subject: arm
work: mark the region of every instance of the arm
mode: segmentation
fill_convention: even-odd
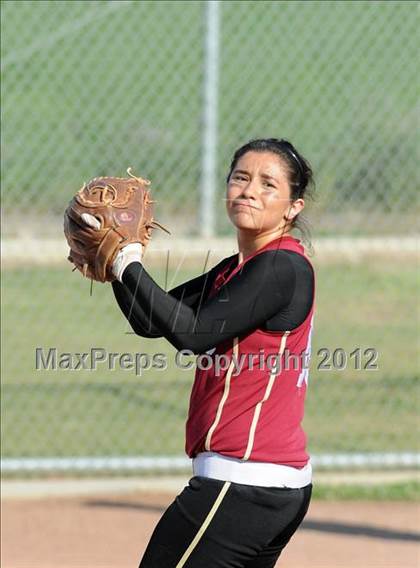
[[[121,310],[127,319],[136,334],[143,337],[154,338],[162,337],[162,331],[153,323],[153,312],[148,305],[135,301],[132,291],[124,284],[116,280],[112,284],[114,295]],[[194,308],[205,298],[210,288],[213,281],[215,270],[219,268],[224,261],[208,272],[182,284],[165,293],[182,302],[187,306]]]
[[[182,299],[166,293],[151,277],[140,262],[134,262],[128,265],[123,274],[122,279],[137,303],[151,314],[156,327],[167,340],[178,349],[189,349],[196,353],[201,353],[213,347],[222,341],[250,331],[260,326],[269,318],[288,305],[294,293],[296,277],[293,265],[288,255],[282,250],[262,252],[245,263],[241,270],[211,298],[190,306]]]
[[[150,338],[157,338],[162,336],[158,329],[152,324],[152,322],[138,302],[134,301],[133,295],[125,285],[116,280],[112,284],[112,286],[115,298],[121,310],[135,333],[140,336]]]

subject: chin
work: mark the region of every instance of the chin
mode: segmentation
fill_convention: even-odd
[[[253,219],[252,216],[247,213],[241,213],[243,212],[235,214],[229,214],[230,221],[238,230],[243,231],[247,231],[251,232],[258,233],[264,228],[257,225],[257,219]]]

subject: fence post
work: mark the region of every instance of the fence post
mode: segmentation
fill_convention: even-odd
[[[199,224],[201,236],[207,238],[213,236],[215,232],[215,200],[216,188],[218,121],[218,90],[219,68],[219,38],[220,4],[218,0],[207,0],[205,7],[205,24],[206,28],[205,37],[204,85],[202,125],[202,158],[200,192]]]

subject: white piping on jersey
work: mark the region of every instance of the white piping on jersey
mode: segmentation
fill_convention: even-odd
[[[192,541],[177,564],[175,568],[181,568],[183,567],[200,540],[212,520],[224,498],[232,482],[225,482],[219,494],[206,518]]]
[[[242,459],[244,460],[248,460],[251,454],[253,448],[256,429],[261,411],[263,403],[267,401],[271,393],[274,382],[278,372],[275,366],[271,371],[270,375],[265,392],[264,396],[260,402],[255,407],[253,419],[251,423],[247,447],[244,455]],[[280,357],[283,355],[285,349],[286,343],[287,338],[291,331],[286,331],[283,336],[282,336],[278,353]]]
[[[301,388],[304,382],[308,386],[309,368],[309,363],[311,355],[311,344],[313,328],[314,316],[312,313],[310,324],[310,328],[307,340],[307,344],[304,353],[304,363],[303,365],[297,381],[296,387]]]
[[[214,422],[209,429],[206,437],[205,444],[205,450],[210,451],[211,438],[214,432],[220,421],[224,405],[229,395],[230,387],[231,376],[234,368],[234,362],[238,360],[238,337],[235,337],[233,341],[233,352],[232,356],[227,372],[225,380],[224,391],[218,406]]]

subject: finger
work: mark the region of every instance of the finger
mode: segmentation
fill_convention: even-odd
[[[99,220],[95,217],[92,215],[88,213],[84,213],[82,214],[81,215],[81,219],[89,226],[95,229],[96,230],[100,230],[101,228],[101,224]]]

